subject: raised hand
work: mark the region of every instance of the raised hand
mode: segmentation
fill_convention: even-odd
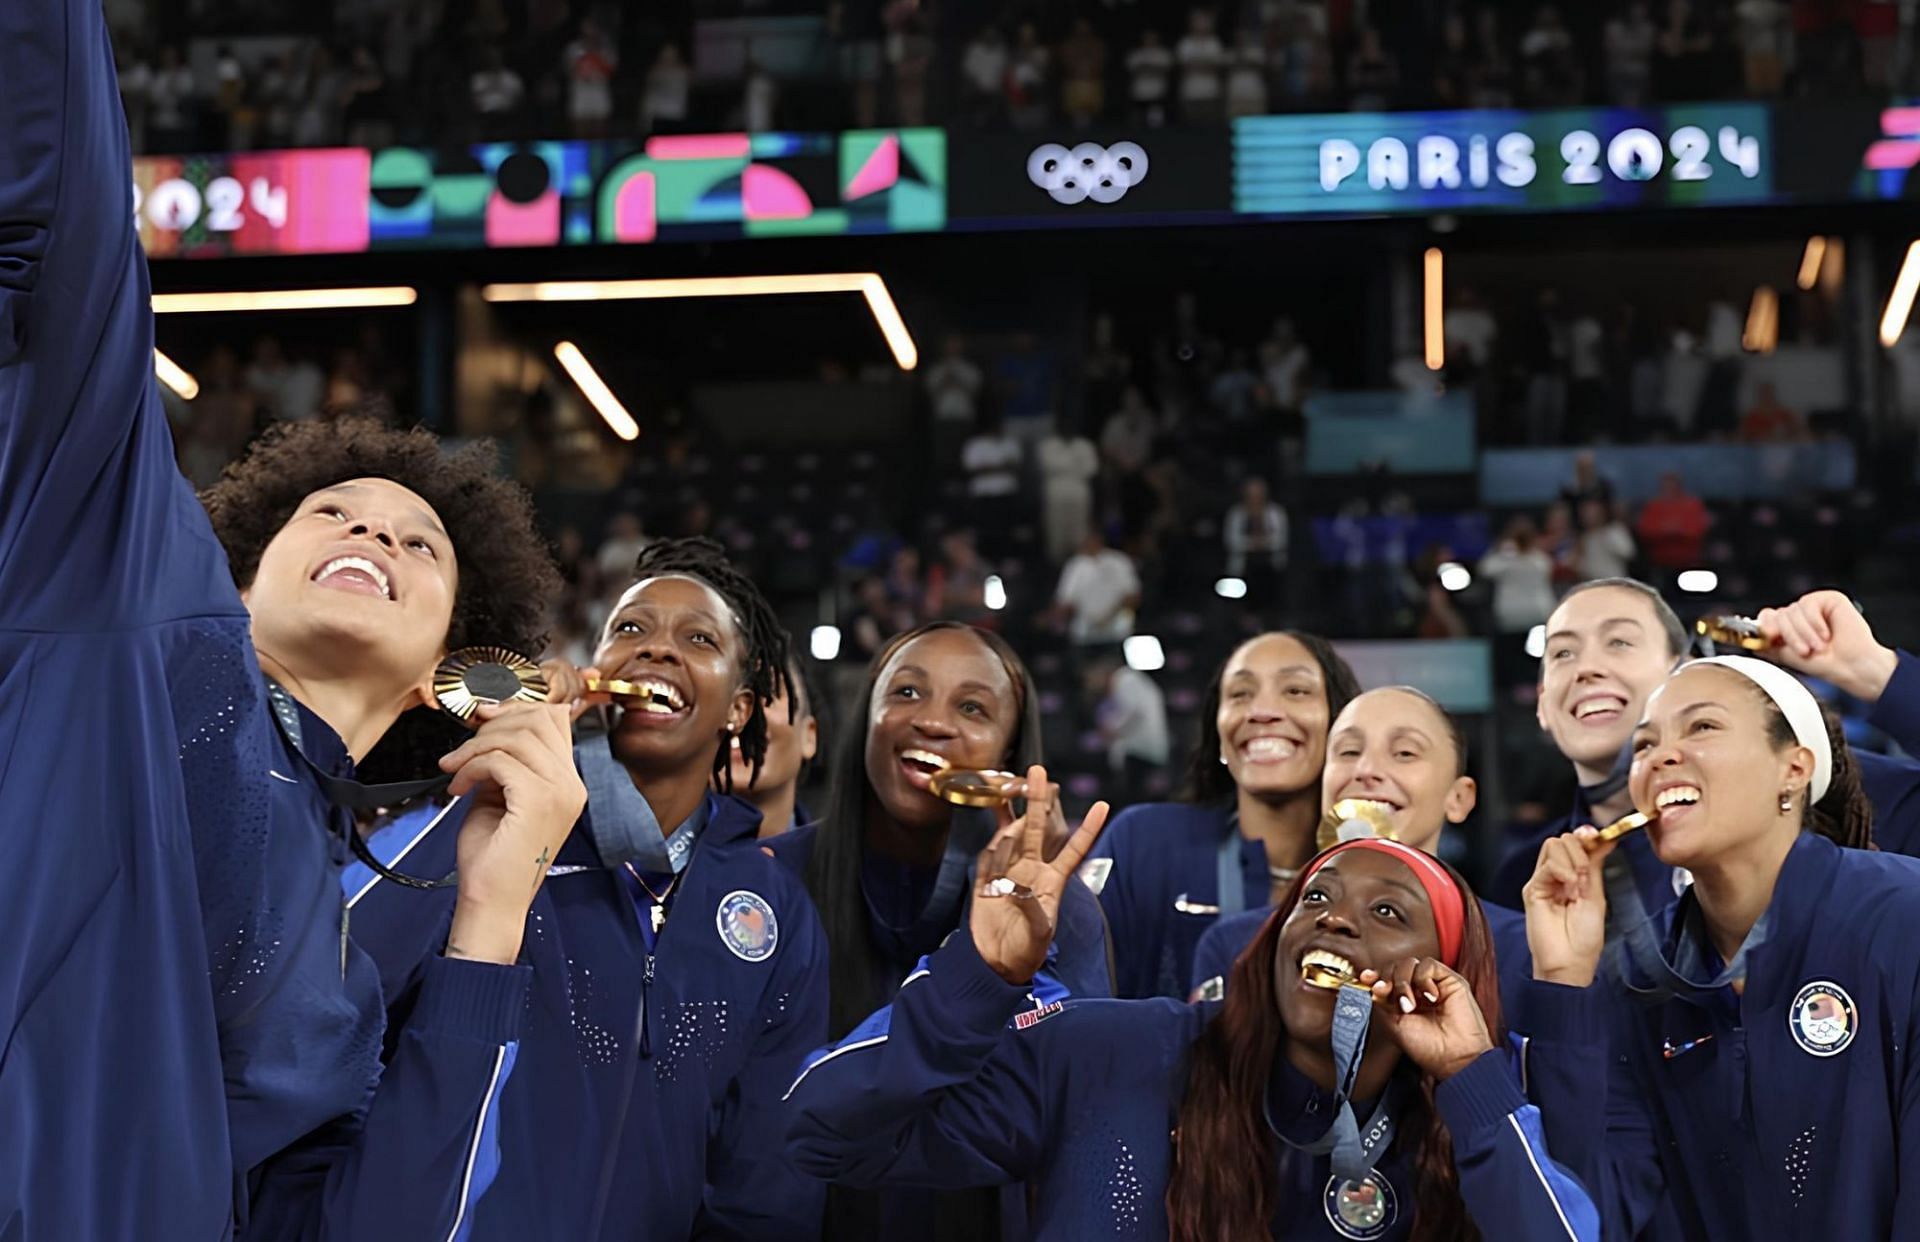
[[[1543,842],[1534,874],[1522,891],[1535,979],[1578,987],[1591,984],[1604,948],[1607,903],[1603,885],[1603,864],[1618,842],[1599,842],[1595,828],[1584,827]]]
[[[1792,670],[1825,680],[1856,698],[1871,703],[1879,699],[1897,666],[1897,653],[1878,642],[1869,624],[1847,596],[1835,590],[1814,591],[1783,607],[1763,609],[1756,619],[1763,635],[1774,644],[1765,654]]]
[[[1104,825],[1109,811],[1107,802],[1095,803],[1078,829],[1049,858],[1047,837],[1058,806],[1058,787],[1048,782],[1045,768],[1035,764],[1027,773],[1025,813],[1004,825],[977,859],[975,888],[969,914],[969,930],[981,958],[1004,979],[1017,984],[1027,984],[1042,965],[1054,935],[1062,896]]]
[[[1483,1015],[1465,978],[1435,959],[1414,957],[1396,963],[1384,974],[1371,970],[1362,971],[1360,982],[1369,987],[1375,999],[1377,1019],[1405,1054],[1434,1078],[1444,1081],[1494,1047]]]
[[[585,806],[586,791],[573,762],[569,708],[563,704],[513,704],[479,707],[476,717],[483,721],[473,737],[441,760],[442,769],[452,774],[449,793],[474,799],[457,839],[458,895],[448,954],[509,963],[516,960],[528,909],[555,855]]]

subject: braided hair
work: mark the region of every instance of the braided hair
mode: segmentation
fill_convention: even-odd
[[[633,573],[634,582],[663,577],[687,577],[707,585],[725,601],[746,648],[741,660],[741,683],[753,693],[751,715],[738,736],[740,750],[756,779],[769,744],[766,707],[782,693],[792,696],[795,687],[789,669],[789,637],[758,587],[728,560],[723,545],[706,537],[659,540],[648,545],[638,556]],[[731,793],[730,744],[724,742],[716,749],[711,774],[717,787]]]
[[[1802,825],[1843,847],[1869,850],[1877,848],[1873,835],[1873,807],[1863,788],[1859,766],[1835,715],[1822,706],[1821,714],[1832,754],[1832,772],[1825,798],[1806,806]],[[1776,750],[1800,744],[1792,727],[1776,703],[1762,691],[1758,695],[1768,715],[1768,737]]]

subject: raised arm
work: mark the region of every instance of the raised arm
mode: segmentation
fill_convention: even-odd
[[[219,549],[177,469],[153,374],[153,333],[147,272],[133,224],[130,154],[111,49],[99,0],[8,0],[0,6],[0,627],[64,632],[82,624],[95,631],[239,608]]]

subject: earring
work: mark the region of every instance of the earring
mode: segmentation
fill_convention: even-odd
[[[1784,789],[1780,792],[1779,801],[1779,808],[1782,813],[1790,813],[1793,809],[1793,798],[1792,791]]]
[[[1221,765],[1225,766],[1229,765],[1229,760],[1226,754],[1224,752],[1219,755],[1219,761]]]

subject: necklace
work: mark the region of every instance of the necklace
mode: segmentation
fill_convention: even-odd
[[[678,874],[669,880],[660,892],[655,893],[630,861],[624,865],[636,882],[654,903],[650,911],[650,916],[652,931],[657,935],[662,930],[666,917],[666,903],[678,882]]]

